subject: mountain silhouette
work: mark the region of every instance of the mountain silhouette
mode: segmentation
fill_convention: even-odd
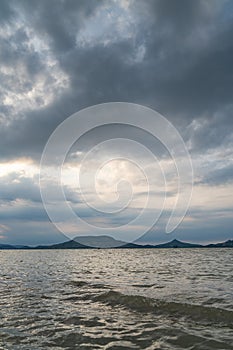
[[[172,241],[165,243],[154,246],[157,248],[198,248],[203,247],[203,246],[199,244],[195,244],[184,242],[182,242],[176,239],[172,240]]]
[[[205,245],[183,242],[175,239],[166,243],[159,244],[155,245],[151,245],[147,244],[145,245],[134,243],[129,243],[111,238],[113,237],[102,235],[104,236],[84,236],[76,237],[71,240],[56,244],[48,245],[39,245],[35,247],[19,245],[0,244],[0,250],[23,249],[93,249],[104,248],[102,249],[110,248],[117,249],[121,248],[126,249],[150,249],[155,248],[159,249],[174,248],[233,248],[233,240],[228,240],[224,242],[212,244]]]
[[[78,236],[73,239],[75,241],[83,245],[91,247],[100,248],[109,248],[120,247],[126,244],[126,242],[114,239],[113,237],[105,235],[101,235],[97,236]]]

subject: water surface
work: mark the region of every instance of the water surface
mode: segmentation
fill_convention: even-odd
[[[233,249],[119,249],[109,250],[52,250],[18,251],[0,251],[0,350],[80,349],[197,349],[233,349],[233,270],[232,265]]]

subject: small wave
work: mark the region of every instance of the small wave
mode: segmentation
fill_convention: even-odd
[[[67,284],[71,286],[79,288],[83,288],[88,287],[90,289],[111,289],[111,286],[103,284],[104,283],[93,283],[81,280],[80,281],[74,280],[71,281],[67,283]]]
[[[131,286],[138,288],[150,288],[156,285],[154,284],[134,284]]]
[[[76,287],[83,287],[88,285],[89,283],[85,281],[80,280],[78,281],[75,280],[68,282],[68,284]]]
[[[189,318],[196,321],[211,323],[221,323],[230,326],[230,328],[233,328],[233,311],[218,308],[192,304],[173,302],[169,302],[161,300],[157,300],[150,298],[138,295],[126,295],[116,291],[109,291],[96,297],[95,296],[95,300],[101,302],[109,304],[107,305],[115,306],[119,305],[133,310],[139,312],[148,313],[148,312],[160,315],[161,314],[165,314],[170,316],[181,317]]]

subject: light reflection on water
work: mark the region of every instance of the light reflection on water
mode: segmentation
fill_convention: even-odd
[[[0,261],[1,265],[0,278],[0,349],[96,349],[233,349],[233,274],[232,263],[233,249],[148,249],[136,250],[118,249],[116,250],[64,250],[18,251],[0,251]]]

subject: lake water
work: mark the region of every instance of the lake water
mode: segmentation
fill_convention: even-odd
[[[141,249],[136,250],[120,249],[112,250],[68,250],[0,251],[0,349],[18,350],[63,349],[195,349],[233,349],[233,249]]]

